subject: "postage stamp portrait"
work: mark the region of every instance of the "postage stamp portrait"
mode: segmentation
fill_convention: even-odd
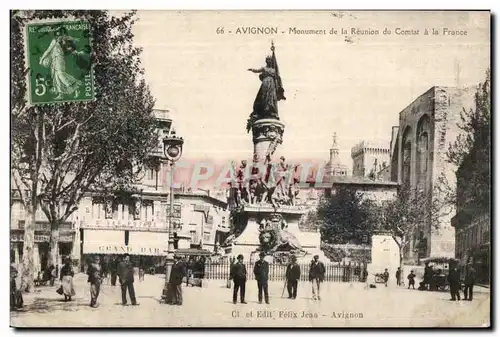
[[[76,101],[85,101],[94,99],[94,86],[91,57],[92,52],[90,30],[90,24],[85,21],[77,21],[65,20],[66,21],[27,24],[27,54],[29,70],[29,100],[31,104],[54,103]]]

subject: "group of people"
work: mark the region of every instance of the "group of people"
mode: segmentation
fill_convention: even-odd
[[[438,279],[442,279],[447,281],[450,289],[451,301],[461,300],[460,292],[463,283],[464,300],[472,301],[473,297],[473,288],[476,282],[476,271],[470,263],[465,266],[464,274],[463,278],[457,266],[451,266],[448,274],[446,277],[441,269],[434,270],[432,266],[431,267],[427,261],[425,264],[423,279],[420,283],[419,290],[435,290],[439,284]],[[415,280],[416,276],[413,270],[411,270],[407,277],[408,281],[408,289],[415,289]],[[401,277],[401,269],[399,266],[396,272],[396,281],[398,286],[402,286]],[[384,277],[385,284],[387,285],[389,274],[386,268],[385,270]]]
[[[230,278],[233,282],[233,303],[236,305],[239,293],[241,303],[246,304],[245,297],[245,293],[247,277],[247,272],[245,264],[243,263],[244,257],[240,254],[237,258],[236,262],[232,264],[230,272]],[[264,298],[266,304],[269,304],[268,279],[269,281],[269,263],[264,259],[266,254],[262,251],[259,255],[259,260],[255,262],[253,270],[254,276],[257,282],[258,294],[258,300],[260,304]],[[312,284],[312,294],[314,300],[320,300],[320,285],[324,280],[326,270],[324,264],[319,260],[319,256],[315,255],[309,267],[309,280]],[[301,275],[301,271],[300,267],[297,263],[297,258],[292,255],[291,262],[287,265],[285,277],[286,277],[285,284],[288,291],[288,299],[296,299],[298,285]]]

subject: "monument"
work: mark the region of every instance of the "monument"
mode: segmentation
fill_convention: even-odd
[[[308,210],[307,206],[295,204],[298,193],[299,173],[299,165],[289,165],[284,157],[280,157],[278,163],[272,158],[278,146],[282,144],[285,125],[279,118],[278,101],[286,100],[277,62],[274,43],[271,47],[272,54],[266,57],[264,67],[247,70],[259,74],[261,85],[253,105],[253,110],[247,121],[247,132],[251,131],[254,148],[252,166],[243,160],[238,168],[234,167],[235,177],[230,193],[233,224],[240,230],[226,240],[225,245],[231,255],[243,254],[247,259],[254,260],[256,255],[262,251],[267,254],[266,259],[285,264],[293,253],[299,260],[305,259],[310,260],[315,253],[323,257],[320,248],[320,232],[302,232],[298,225],[300,219]]]

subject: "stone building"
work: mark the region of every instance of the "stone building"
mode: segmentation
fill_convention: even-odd
[[[474,174],[474,166],[471,160],[472,155],[467,157],[459,168],[456,173],[457,179],[457,210],[456,214],[452,219],[452,225],[455,229],[455,257],[459,259],[462,266],[472,262],[477,272],[477,283],[490,284],[491,250],[491,221],[490,210],[480,206],[471,196],[476,194],[470,191],[477,187],[470,183],[472,174]]]
[[[335,177],[331,180],[332,188],[326,190],[327,195],[334,193],[337,188],[346,188],[355,190],[365,198],[374,201],[381,202],[393,199],[397,196],[398,183],[386,180],[373,180],[367,177],[353,177]]]
[[[448,163],[446,155],[449,144],[455,141],[458,133],[458,124],[462,109],[470,109],[473,105],[474,90],[466,88],[436,87],[431,88],[416,99],[399,113],[399,126],[393,128],[391,146],[392,153],[391,164],[391,177],[400,184],[409,186],[413,189],[425,193],[432,201],[440,202],[440,197],[437,188],[441,177],[445,177],[450,182],[456,181],[455,176],[456,167]],[[422,216],[422,223],[415,224],[415,232],[407,256],[411,259],[415,259],[417,255],[421,257],[438,256],[454,256],[454,233],[450,222],[455,210],[451,210],[439,218],[440,228],[439,233],[431,229],[431,225],[425,215]]]
[[[170,168],[164,156],[162,139],[173,132],[172,123],[168,110],[154,110],[157,121],[159,142],[158,146],[151,154],[144,177],[134,191],[118,191],[105,195],[88,193],[81,201],[77,210],[60,229],[59,262],[62,256],[70,256],[76,265],[82,265],[88,255],[111,255],[128,253],[139,258],[146,263],[161,264],[168,248],[169,226],[168,220],[170,193],[169,180]],[[214,247],[216,238],[221,233],[229,231],[228,218],[225,202],[206,195],[198,196],[193,193],[178,190],[175,194],[172,231],[177,236],[176,241],[179,249],[197,247],[201,248]],[[19,199],[14,192],[11,199],[11,263],[18,263],[22,261],[24,211]],[[39,271],[46,267],[49,249],[50,225],[42,211],[38,210],[35,235],[35,269]],[[198,214],[203,212],[204,216],[188,216],[191,212]],[[192,234],[193,228],[197,235]],[[200,247],[200,237],[203,243]]]
[[[351,157],[353,161],[353,168],[352,175],[355,177],[370,177],[371,179],[390,180],[390,173],[388,168],[390,165],[390,145],[383,142],[362,141],[351,148]]]
[[[17,265],[22,262],[24,235],[24,228],[26,217],[18,190],[11,190],[10,211],[11,216],[10,233],[10,263]],[[50,225],[46,216],[41,210],[37,210],[35,216],[36,216],[34,242],[34,256],[35,254],[34,265],[35,273],[39,272],[47,265],[49,257]],[[74,251],[77,244],[76,214],[73,214],[68,220],[60,225],[59,240],[59,249],[60,255],[71,255]]]

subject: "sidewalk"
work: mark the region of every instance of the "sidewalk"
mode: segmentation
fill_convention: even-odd
[[[288,299],[286,290],[282,299],[283,282],[269,282],[270,305],[259,304],[257,300],[257,288],[255,280],[247,282],[246,298],[247,304],[232,304],[232,289],[227,289],[225,280],[209,280],[204,287],[183,287],[183,306],[172,306],[160,303],[164,279],[162,275],[147,275],[144,282],[135,281],[136,293],[140,306],[121,306],[120,286],[103,285],[99,299],[99,308],[89,308],[90,299],[89,290],[85,275],[80,274],[75,277],[76,294],[74,301],[65,303],[55,291],[56,287],[45,288],[39,293],[30,294],[25,296],[26,309],[22,312],[11,313],[11,324],[15,326],[46,327],[165,327],[180,326],[205,327],[386,327],[480,326],[488,321],[490,302],[488,293],[476,293],[474,301],[449,302],[449,293],[410,290],[393,286],[371,289],[362,283],[323,283],[321,289],[322,301],[312,301],[310,282],[299,282],[298,297],[295,301]]]

